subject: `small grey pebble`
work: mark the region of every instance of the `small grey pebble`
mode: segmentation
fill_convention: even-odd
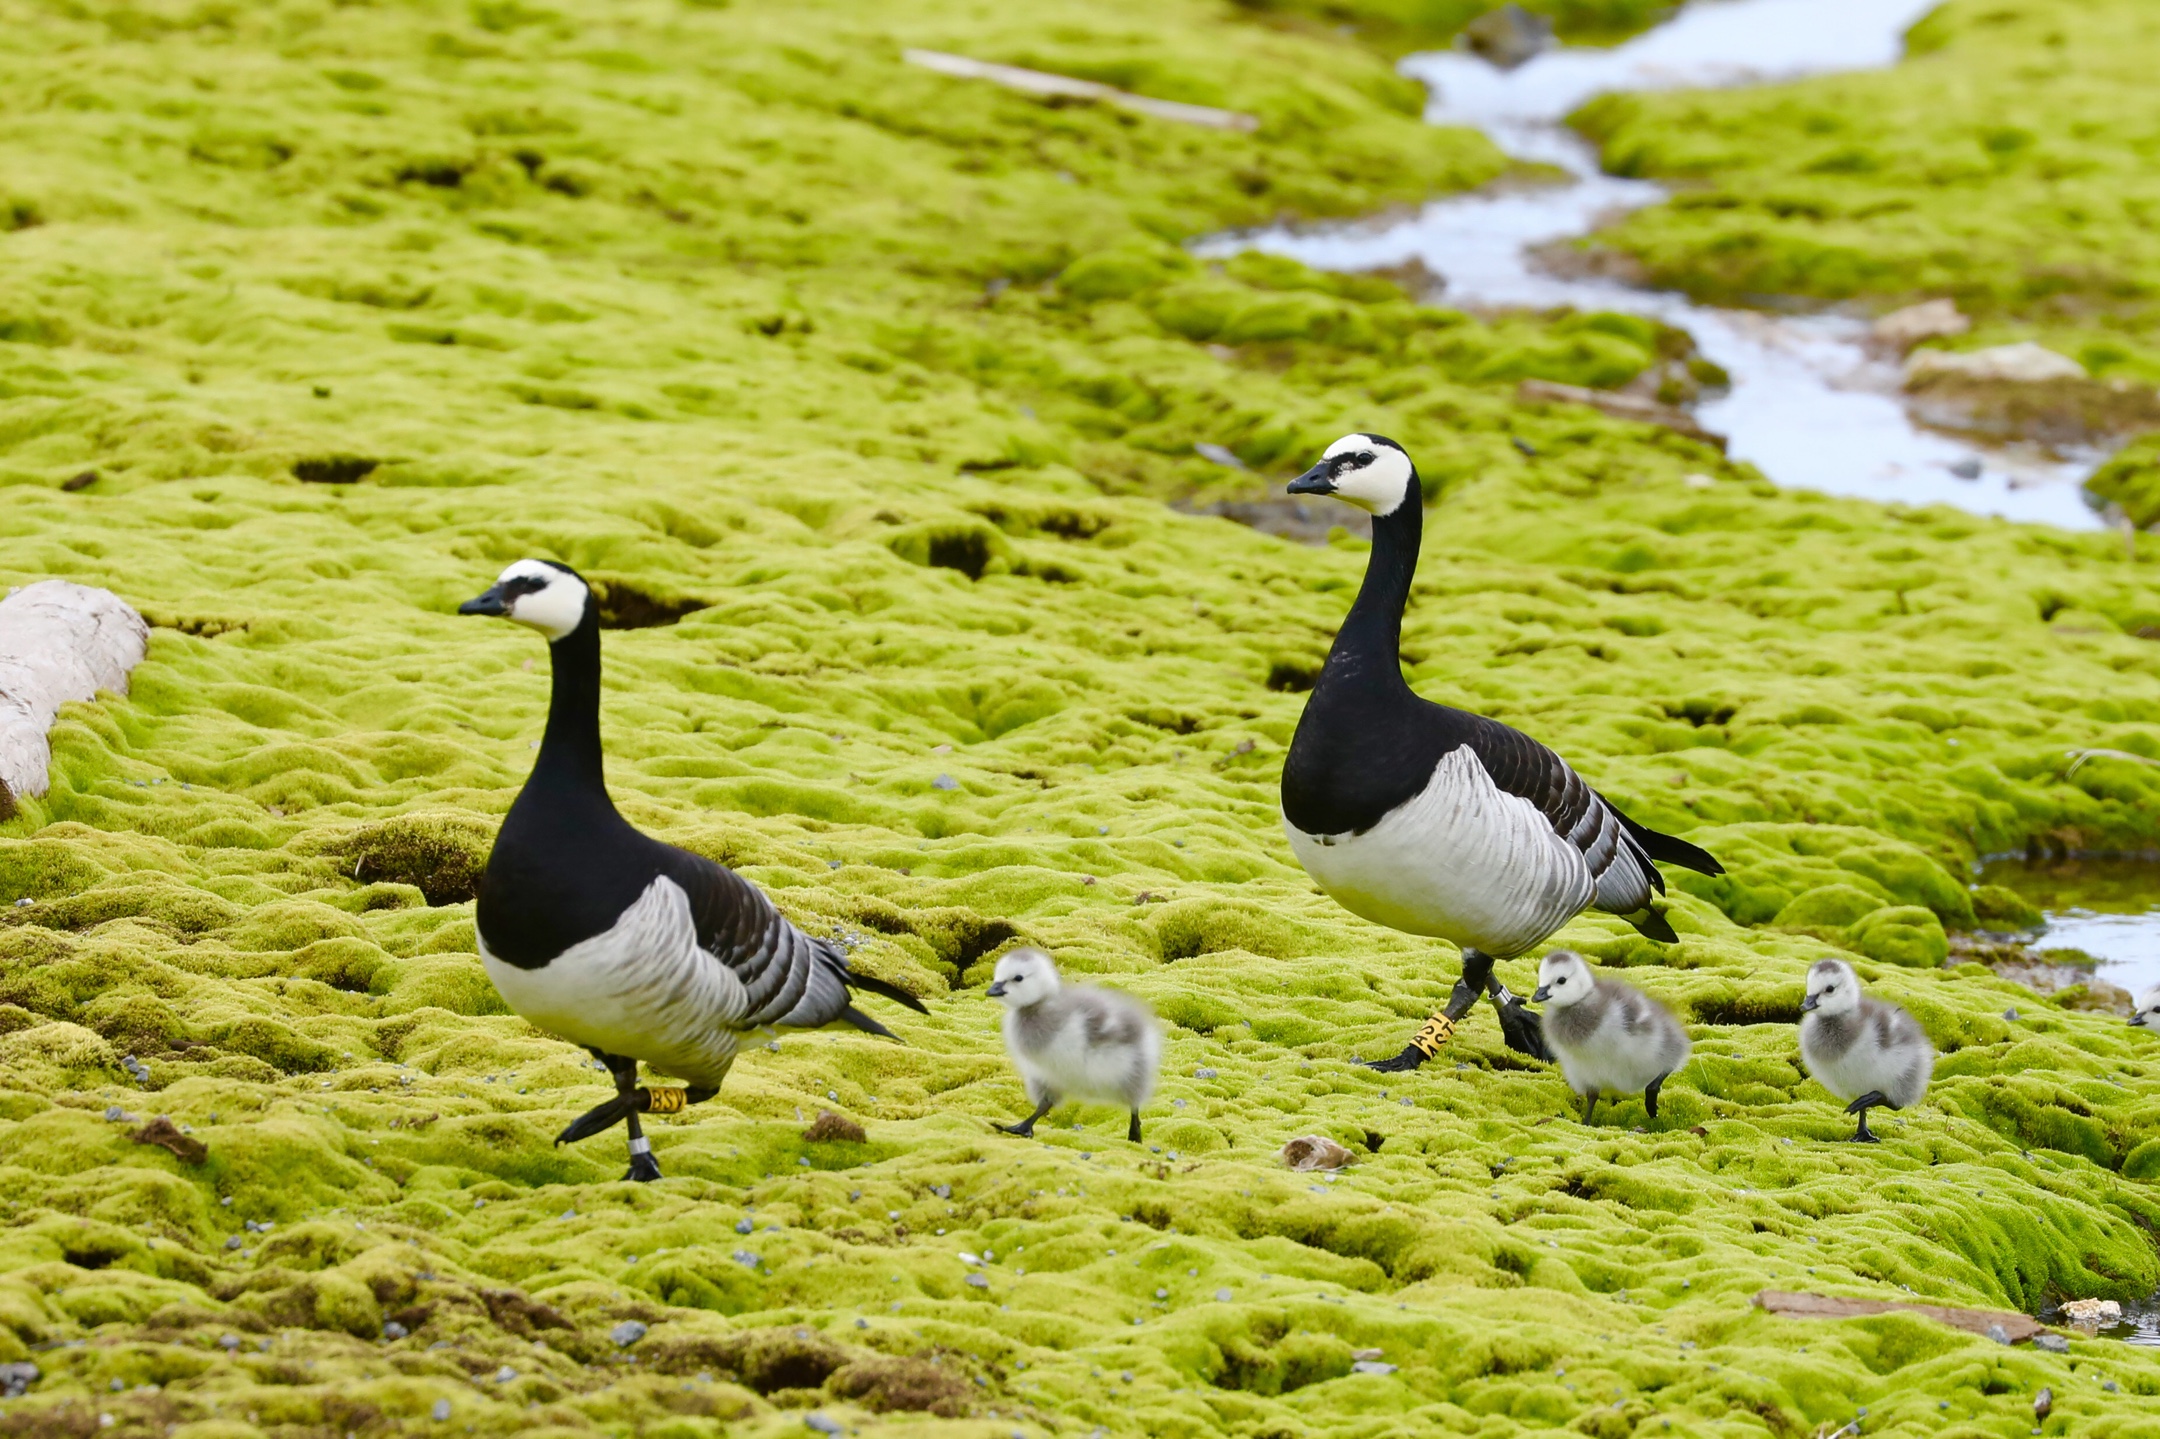
[[[805,1416],[803,1421],[806,1427],[822,1434],[838,1434],[843,1432],[843,1426],[837,1421],[819,1412],[811,1412]]]
[[[645,1337],[648,1331],[648,1325],[636,1320],[625,1320],[612,1328],[609,1333],[610,1340],[619,1347],[626,1348],[636,1344]]]
[[[2044,1333],[2034,1337],[2033,1344],[2034,1349],[2055,1353],[2068,1353],[2070,1346],[2068,1340],[2062,1335],[2051,1333]]]
[[[381,1336],[387,1341],[392,1341],[406,1337],[409,1332],[405,1325],[394,1320],[384,1323]]]
[[[451,1418],[452,1408],[450,1401],[446,1399],[438,1399],[431,1408],[431,1417],[436,1422],[446,1422]]]

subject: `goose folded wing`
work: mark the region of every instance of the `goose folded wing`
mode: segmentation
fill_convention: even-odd
[[[873,1034],[892,1037],[888,1029],[852,1006],[851,987],[865,988],[927,1013],[921,1000],[897,986],[852,972],[845,953],[830,941],[809,936],[782,915],[758,888],[730,870],[700,856],[681,851],[672,875],[688,895],[698,945],[731,971],[742,986],[747,1003],[740,1027],[815,1028],[841,1020]]]
[[[1458,713],[1463,742],[1471,748],[1497,789],[1530,802],[1542,813],[1558,835],[1580,851],[1595,880],[1597,909],[1628,915],[1646,908],[1654,894],[1664,893],[1664,881],[1623,817],[1554,751],[1506,725],[1477,716]]]

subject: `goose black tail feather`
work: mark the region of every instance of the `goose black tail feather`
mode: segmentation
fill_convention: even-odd
[[[858,1029],[870,1034],[904,1043],[900,1038],[879,1021],[850,1005],[842,1012],[840,1019]]]
[[[1653,909],[1646,910],[1622,917],[1644,937],[1663,943],[1677,943],[1679,937],[1663,914]]]
[[[897,1002],[918,1013],[927,1014],[928,1010],[919,998],[902,987],[874,977],[849,970],[844,979],[850,989],[865,990]],[[851,1009],[848,1016],[858,1027],[869,1028],[874,1027]],[[881,1028],[873,1032],[885,1033]]]
[[[1725,872],[1723,865],[1708,852],[1686,841],[1645,827],[1624,814],[1619,814],[1622,824],[1652,859],[1673,864],[1706,875],[1719,875]]]

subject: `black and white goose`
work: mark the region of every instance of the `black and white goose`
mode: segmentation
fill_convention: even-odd
[[[1650,901],[1665,888],[1654,859],[1715,875],[1723,867],[1701,848],[1638,825],[1596,792],[1552,750],[1502,723],[1424,700],[1410,689],[1399,664],[1400,634],[1422,539],[1422,492],[1414,465],[1398,443],[1375,435],[1351,434],[1330,445],[1321,461],[1289,485],[1292,494],[1333,496],[1374,516],[1368,571],[1297,726],[1282,775],[1282,814],[1292,850],[1321,888],[1353,913],[1396,930],[1447,939],[1462,949],[1463,971],[1446,1007],[1427,1021],[1400,1054],[1374,1067],[1397,1071],[1417,1068],[1443,1044],[1483,990],[1493,1002],[1510,1048],[1544,1059],[1537,1016],[1492,975],[1495,961],[1524,954],[1588,907],[1625,916],[1647,937],[1671,943],[1677,937]]]
[[[549,640],[553,679],[547,726],[532,773],[501,826],[479,886],[476,914],[479,950],[487,973],[510,1008],[533,1023],[587,1048],[612,1072],[618,1096],[582,1115],[556,1139],[572,1143],[627,1121],[632,1181],[661,1177],[637,1116],[673,1112],[716,1094],[736,1057],[740,1034],[769,1026],[812,1027],[843,1021],[872,1034],[893,1037],[885,1027],[853,1006],[850,987],[874,992],[925,1013],[923,1003],[901,988],[852,971],[843,951],[796,928],[748,881],[708,859],[643,835],[618,813],[605,789],[599,719],[601,668],[598,606],[586,582],[566,566],[531,558],[512,564],[484,594],[459,606],[461,614],[505,617],[539,631]],[[688,1089],[638,1087],[638,1063],[688,1082]]]

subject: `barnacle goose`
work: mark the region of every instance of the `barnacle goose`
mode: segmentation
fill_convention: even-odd
[[[1505,724],[1421,699],[1403,678],[1399,657],[1401,627],[1421,544],[1423,500],[1417,471],[1398,443],[1358,432],[1331,444],[1320,462],[1288,485],[1292,494],[1333,496],[1374,515],[1367,574],[1295,730],[1282,777],[1283,821],[1293,852],[1320,887],[1353,913],[1398,930],[1450,940],[1462,949],[1463,973],[1444,1009],[1427,1020],[1399,1055],[1373,1065],[1389,1072],[1415,1069],[1438,1050],[1483,989],[1494,1005],[1510,1048],[1546,1058],[1536,1015],[1492,975],[1495,961],[1524,954],[1588,907],[1624,916],[1647,937],[1669,943],[1678,938],[1650,901],[1665,888],[1654,859],[1717,875],[1723,867],[1701,848],[1634,823],[1580,778],[1556,753]]]
[[[1859,1116],[1855,1142],[1878,1142],[1867,1123],[1867,1110],[1878,1105],[1902,1110],[1918,1103],[1928,1088],[1936,1053],[1925,1031],[1909,1013],[1895,1004],[1864,995],[1855,971],[1844,960],[1824,959],[1812,965],[1807,975],[1800,1030],[1801,1054],[1810,1075],[1837,1098],[1850,1101],[1845,1112]]]
[[[1157,1081],[1162,1039],[1153,1014],[1139,999],[1099,987],[1063,984],[1050,954],[1025,946],[1000,958],[985,994],[1006,1006],[1001,1029],[1010,1055],[1023,1078],[1034,1112],[1018,1123],[997,1128],[1020,1137],[1031,1137],[1036,1123],[1067,1098],[1118,1103],[1129,1110],[1128,1142],[1141,1141],[1140,1112]]]
[[[575,1142],[627,1121],[632,1181],[661,1177],[637,1116],[678,1111],[715,1095],[735,1059],[740,1034],[768,1026],[815,1027],[843,1020],[871,1034],[893,1037],[883,1025],[852,1007],[850,987],[869,990],[924,1013],[924,1004],[903,989],[851,970],[843,951],[794,927],[752,884],[708,859],[648,837],[619,815],[605,789],[599,719],[601,662],[598,605],[585,581],[563,564],[526,558],[511,565],[488,591],[460,606],[460,614],[504,617],[537,630],[549,640],[553,678],[548,720],[533,771],[500,828],[479,886],[476,919],[480,954],[488,975],[511,1008],[536,1025],[586,1047],[612,1072],[618,1095],[572,1122],[555,1142]],[[643,1088],[636,1084],[639,1062],[688,1082],[689,1088]]]

